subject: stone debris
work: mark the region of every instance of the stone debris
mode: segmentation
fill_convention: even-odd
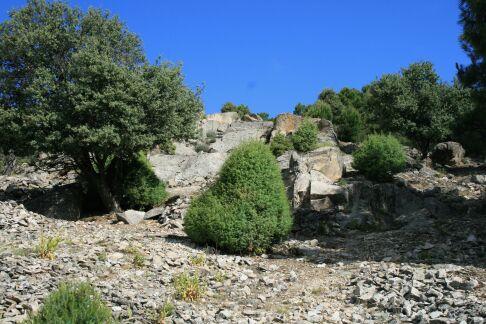
[[[430,266],[384,262],[362,262],[357,255],[345,255],[340,248],[328,249],[317,239],[305,241],[293,240],[293,253],[286,257],[276,251],[268,256],[245,257],[221,254],[213,249],[203,249],[192,244],[178,227],[172,228],[152,220],[146,220],[135,226],[116,223],[109,219],[88,222],[51,219],[28,211],[20,204],[10,201],[0,202],[0,288],[0,323],[18,323],[24,320],[29,312],[38,310],[44,298],[62,281],[88,281],[92,283],[115,315],[124,323],[152,323],[159,308],[168,300],[175,305],[175,312],[166,323],[370,323],[408,320],[427,323],[455,323],[452,319],[459,318],[467,323],[480,323],[479,319],[485,316],[484,269],[449,265]],[[175,298],[172,277],[183,272],[198,273],[208,289],[200,302],[186,302]],[[64,239],[55,253],[55,260],[40,259],[35,252],[40,235],[59,236]],[[144,258],[143,267],[135,267],[131,253],[135,248]]]

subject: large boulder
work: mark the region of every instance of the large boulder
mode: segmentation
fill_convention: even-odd
[[[216,141],[210,145],[211,149],[216,152],[228,152],[236,147],[242,143],[246,141],[253,140],[266,140],[273,127],[273,122],[261,121],[256,121],[254,122],[236,122],[231,124],[226,130],[221,138],[216,139]]]
[[[121,213],[117,213],[117,218],[118,220],[130,225],[135,225],[139,223],[144,220],[145,216],[145,212],[134,210],[126,210],[125,212]]]
[[[328,178],[333,181],[337,181],[342,177],[344,169],[344,163],[341,151],[337,147],[331,146],[329,147],[322,147],[308,153],[302,156],[303,159],[308,167],[309,170],[314,170],[320,172]]]
[[[347,191],[343,188],[339,186],[329,183],[329,181],[316,180],[310,182],[310,205],[313,210],[318,211],[323,211],[331,209],[336,205],[343,204],[347,202]]]
[[[302,121],[302,117],[297,115],[294,115],[289,113],[286,113],[276,116],[275,121],[274,128],[272,132],[272,138],[278,134],[280,133],[285,135],[292,134],[296,131]]]
[[[449,141],[450,142],[445,142],[437,144],[434,148],[431,154],[431,158],[434,164],[453,166],[461,165],[465,154],[465,150],[460,143]]]
[[[235,112],[227,112],[223,113],[210,114],[205,117],[206,118],[201,121],[200,125],[201,133],[204,138],[209,131],[215,133],[219,132],[223,132],[233,123],[239,120],[239,115]]]

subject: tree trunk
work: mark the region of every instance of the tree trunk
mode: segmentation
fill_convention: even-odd
[[[93,179],[97,190],[103,204],[105,208],[111,212],[117,212],[121,211],[121,208],[119,203],[116,198],[111,191],[111,190],[105,178],[105,177],[100,174],[99,173],[99,178],[95,179]]]
[[[95,189],[99,196],[103,205],[107,211],[114,212],[118,212],[122,210],[119,203],[115,196],[112,192],[108,182],[106,178],[105,170],[99,170],[99,172],[96,172],[90,159],[88,155],[86,155],[77,162],[82,174],[88,182]]]

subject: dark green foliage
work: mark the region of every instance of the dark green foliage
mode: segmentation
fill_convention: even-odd
[[[308,107],[308,105],[305,105],[301,103],[298,103],[295,107],[293,113],[293,114],[297,115],[302,116],[307,109]]]
[[[327,104],[331,107],[332,115],[335,117],[339,116],[341,112],[344,108],[345,107],[339,95],[335,93],[335,91],[331,89],[325,89],[319,94],[318,99],[318,101],[322,101],[322,102]]]
[[[59,288],[53,292],[44,300],[44,304],[38,313],[31,316],[26,322],[30,324],[57,324],[70,323],[74,324],[81,323],[91,324],[100,323],[114,323],[110,309],[104,305],[97,292],[87,283],[79,284],[60,284]]]
[[[95,188],[107,210],[119,210],[119,205],[109,187],[108,170],[112,161],[126,160],[138,152],[149,149],[157,145],[163,149],[170,147],[171,141],[194,137],[196,123],[202,110],[199,92],[195,93],[185,86],[180,67],[167,64],[150,65],[145,58],[139,38],[128,30],[120,20],[103,11],[91,8],[86,12],[71,8],[63,2],[48,2],[44,0],[28,0],[26,7],[11,12],[10,18],[0,23],[0,125],[0,145],[5,149],[25,150],[67,155],[74,161],[83,178]]]
[[[230,102],[227,102],[222,106],[221,111],[222,113],[227,112],[237,112],[240,118],[243,117],[243,116],[251,113],[249,108],[248,107],[248,106],[242,104],[238,106]]]
[[[338,131],[338,135],[340,140],[350,142],[359,142],[363,133],[363,124],[361,116],[358,110],[351,106],[347,106],[349,107],[344,108],[339,118],[336,122]]]
[[[318,133],[318,129],[315,123],[309,119],[305,119],[301,124],[297,130],[292,136],[292,141],[294,148],[298,151],[303,152],[307,152],[312,150],[317,147],[318,138],[317,137]]]
[[[276,157],[280,156],[287,151],[293,149],[293,147],[292,140],[283,134],[279,132],[272,140],[270,144],[270,149],[272,152]]]
[[[360,111],[363,107],[365,103],[364,102],[364,95],[362,91],[356,89],[344,87],[345,88],[342,88],[338,94],[339,98],[340,99],[342,104],[347,107],[351,106]]]
[[[431,63],[427,62],[414,63],[397,74],[384,75],[381,79],[372,83],[367,90],[367,104],[371,117],[371,122],[377,125],[380,130],[397,133],[408,137],[425,155],[433,144],[444,140],[451,136],[455,123],[462,116],[471,109],[468,90],[462,88],[456,85],[451,86],[441,82]]]
[[[328,120],[332,121],[333,119],[333,114],[331,106],[327,103],[323,101],[319,100],[314,104],[309,106],[308,106],[306,110],[304,111],[303,116],[313,118],[319,118]]]
[[[406,162],[406,157],[402,146],[394,136],[390,135],[370,135],[353,154],[354,161],[353,166],[371,180],[382,181],[386,181],[391,179],[392,175],[403,170]]]
[[[460,0],[461,17],[460,22],[463,27],[463,32],[461,36],[461,40],[462,46],[471,60],[471,64],[467,66],[462,65],[458,67],[458,76],[462,84],[472,88],[473,93],[474,109],[466,113],[463,119],[459,120],[456,135],[464,146],[467,152],[479,155],[486,156],[486,146],[483,141],[486,137],[486,2],[483,0]]]
[[[193,201],[185,217],[185,232],[196,242],[202,244],[210,244],[227,251],[238,253],[262,253],[269,247],[271,243],[286,236],[290,231],[292,220],[283,182],[281,176],[279,167],[268,146],[258,141],[253,141],[241,145],[232,152],[222,168],[219,179],[209,190]]]
[[[270,118],[269,114],[265,112],[261,112],[256,114],[261,118],[262,118],[263,121],[269,121],[273,119],[271,118]]]
[[[120,162],[117,166],[117,170],[114,178],[116,182],[112,185],[114,193],[116,192],[123,208],[128,209],[147,210],[155,206],[162,204],[166,199],[168,195],[165,189],[165,184],[157,178],[145,154],[141,153],[131,160]]]

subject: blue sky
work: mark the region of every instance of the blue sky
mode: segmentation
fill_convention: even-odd
[[[433,62],[440,76],[450,82],[456,73],[455,64],[469,62],[460,47],[458,39],[461,30],[458,24],[458,0],[409,0],[405,1],[373,0],[368,1],[356,0],[184,0],[67,0],[71,4],[85,9],[91,6],[104,8],[121,17],[132,31],[141,36],[148,58],[152,61],[159,56],[170,61],[183,63],[187,84],[192,87],[204,85],[203,98],[207,113],[217,112],[225,101],[247,104],[255,112],[267,111],[272,115],[292,110],[297,102],[312,103],[323,88],[328,87],[338,90],[344,86],[360,88],[384,73],[395,72],[414,61],[427,60]],[[0,5],[0,20],[6,19],[9,9],[24,5],[24,0],[1,0]]]

